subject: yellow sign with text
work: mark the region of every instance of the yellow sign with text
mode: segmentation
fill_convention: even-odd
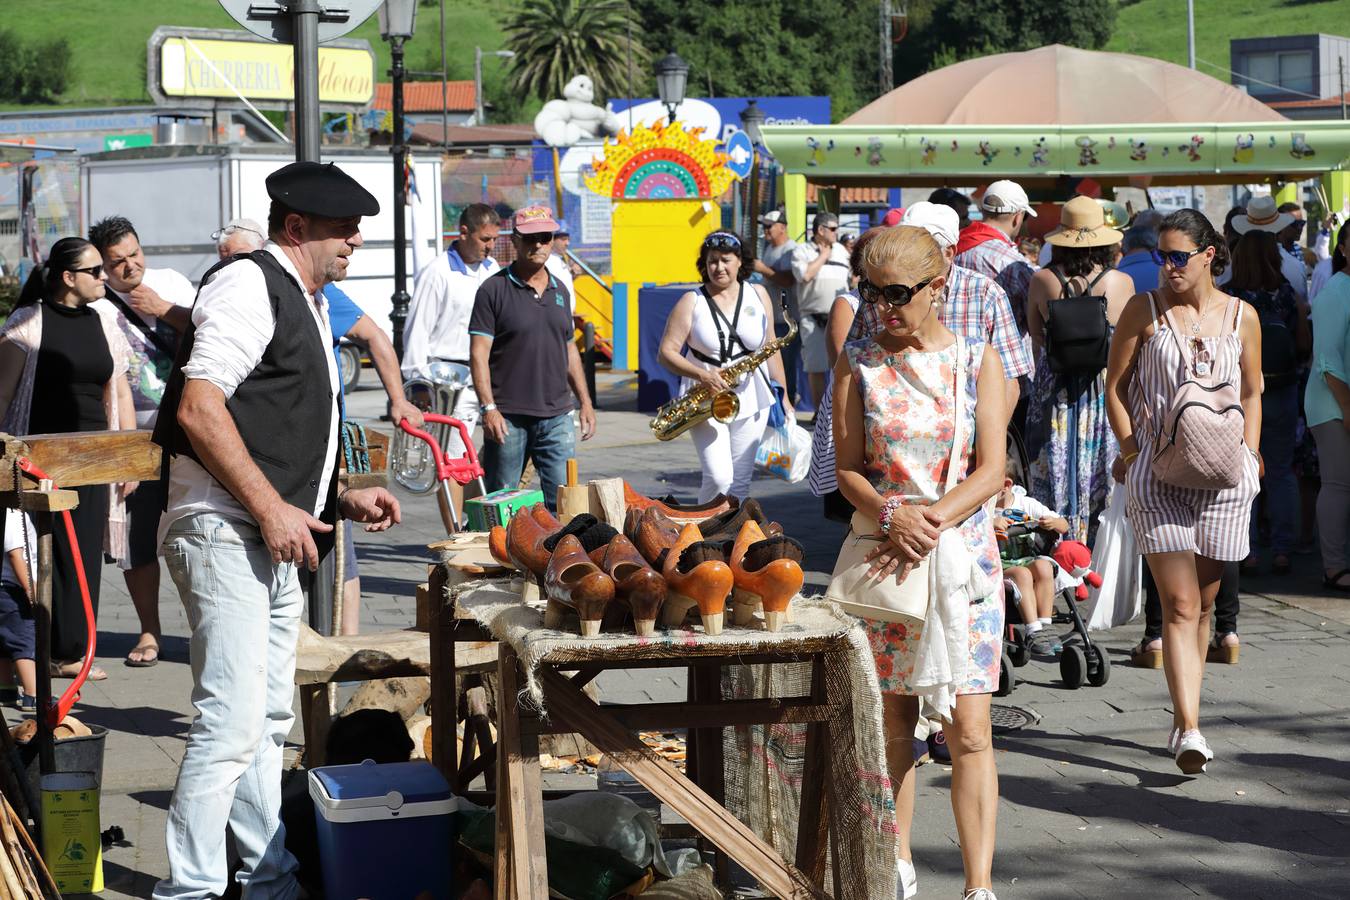
[[[181,97],[234,99],[241,96],[254,101],[292,101],[294,97],[293,48],[287,44],[180,37],[169,37],[160,46],[160,87],[166,96]],[[364,105],[374,98],[374,61],[370,50],[342,47],[319,47],[319,102]]]

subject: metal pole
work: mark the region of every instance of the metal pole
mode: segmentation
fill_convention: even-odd
[[[894,89],[892,27],[892,10],[890,0],[881,0],[880,7],[880,48],[879,71],[880,91],[882,95]]]
[[[44,775],[55,773],[53,732],[48,715],[53,701],[50,669],[51,625],[53,594],[53,513],[40,511],[33,515],[38,547],[37,564],[36,607],[34,611],[36,672],[38,743],[40,773]]]
[[[440,0],[439,7],[439,19],[441,54],[441,68],[442,82],[441,86],[442,102],[443,150],[448,151],[448,109],[447,86],[448,73],[447,64],[447,54],[445,40],[445,0]]]
[[[405,172],[407,152],[404,133],[404,80],[403,37],[390,37],[391,59],[393,135],[392,142],[394,189],[394,292],[392,296],[391,319],[395,352],[401,361],[403,353],[403,332],[411,297],[406,288],[406,224],[405,217],[407,181]]]
[[[588,321],[583,327],[583,368],[588,391],[594,408],[599,410],[598,398],[596,388],[596,370],[597,356],[595,330],[594,324]]]
[[[1341,117],[1343,121],[1347,118],[1347,105],[1346,94],[1345,71],[1345,59],[1342,57],[1338,59],[1339,81],[1339,86],[1341,102]]]
[[[1187,0],[1188,43],[1188,64],[1190,69],[1196,69],[1195,29],[1194,18],[1194,4],[1193,0]]]
[[[320,161],[320,115],[318,77],[318,27],[321,10],[318,0],[295,0],[287,6],[293,20],[294,47],[295,117],[295,149],[297,161]]]
[[[475,125],[484,125],[484,107],[482,99],[482,52],[481,47],[475,46],[474,74],[475,94]]]

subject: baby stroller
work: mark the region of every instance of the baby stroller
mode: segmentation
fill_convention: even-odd
[[[1061,680],[1068,689],[1077,689],[1085,684],[1100,688],[1108,682],[1110,674],[1110,658],[1104,649],[1092,641],[1075,595],[1076,587],[1068,586],[1056,592],[1061,600],[1051,618],[1054,624],[1072,623],[1072,633],[1065,637],[1059,659]],[[999,688],[995,696],[1007,696],[1016,686],[1015,669],[1026,665],[1031,657],[1028,645],[1028,636],[1015,588],[1005,585],[1005,635]],[[1015,547],[1016,558],[1035,555],[1048,555],[1057,538],[1056,534],[1037,528],[1035,521],[1010,521],[1007,537],[1008,544]]]

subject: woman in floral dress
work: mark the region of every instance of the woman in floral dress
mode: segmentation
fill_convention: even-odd
[[[860,298],[879,307],[884,328],[872,338],[848,343],[835,368],[833,402],[838,485],[860,515],[886,533],[872,559],[876,577],[907,576],[912,564],[931,553],[944,529],[956,528],[980,570],[1000,588],[969,605],[969,658],[955,663],[967,674],[956,686],[956,704],[945,730],[954,765],[952,797],[966,879],[966,900],[995,900],[991,888],[998,782],[990,733],[990,698],[999,681],[1003,620],[1001,567],[991,521],[983,504],[1002,487],[1005,453],[1004,375],[998,354],[986,344],[959,338],[943,325],[940,309],[946,286],[944,258],[938,244],[925,229],[901,225],[877,236],[865,249]],[[917,892],[909,839],[915,796],[911,742],[921,706],[910,684],[923,626],[862,618],[875,657],[883,701],[888,760],[900,831],[898,868],[905,898]],[[949,492],[943,494],[957,433],[961,435],[958,462],[969,474]],[[964,370],[965,397],[958,407],[955,394],[959,368]]]

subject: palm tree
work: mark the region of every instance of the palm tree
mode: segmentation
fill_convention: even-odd
[[[645,85],[650,53],[634,35],[641,26],[630,5],[624,0],[531,0],[511,17],[505,29],[506,47],[516,53],[512,64],[513,86],[516,90],[548,100],[562,96],[562,89],[572,77],[583,74],[591,76],[598,100],[623,95],[631,77]]]

